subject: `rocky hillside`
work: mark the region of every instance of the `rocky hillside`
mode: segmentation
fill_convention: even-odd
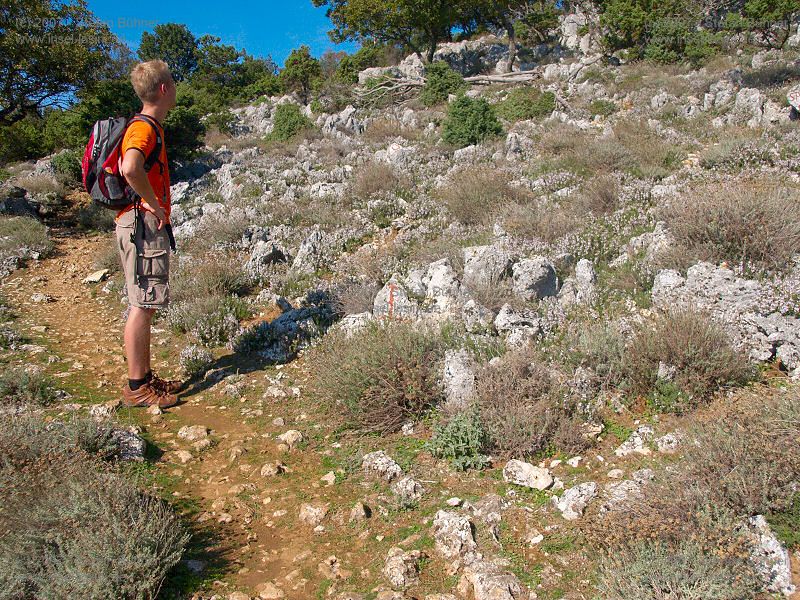
[[[153,564],[168,565],[152,585],[71,579],[67,567],[25,575],[23,557],[0,561],[0,595],[14,599],[59,581],[49,597],[82,591],[88,597],[216,598],[457,599],[722,599],[794,597],[800,581],[800,305],[800,133],[785,99],[800,77],[797,51],[764,51],[719,57],[701,69],[602,60],[594,55],[535,57],[503,76],[504,40],[486,38],[441,46],[436,56],[468,80],[439,102],[423,102],[417,95],[432,87],[416,57],[358,76],[366,102],[331,114],[288,95],[235,109],[230,131],[209,135],[204,156],[175,170],[172,193],[178,251],[171,275],[172,307],[158,318],[156,362],[192,378],[181,405],[162,415],[119,409],[123,291],[105,216],[57,178],[54,158],[12,166],[0,200],[0,256],[3,272],[1,408],[10,426],[0,437],[0,448],[15,459],[0,463],[1,485],[19,475],[12,465],[44,453],[42,428],[82,428],[108,452],[72,432],[61,443],[89,454],[93,468],[139,486],[126,491],[167,522],[162,547],[154,531],[126,530],[144,540]],[[46,518],[31,523],[0,521],[15,545],[38,549]],[[566,48],[592,52],[572,20],[565,24]],[[289,113],[304,126],[287,139],[277,139]],[[402,82],[405,92],[381,97],[381,81]],[[63,543],[72,553],[63,564],[81,564],[79,546]],[[77,513],[71,522],[96,536],[101,535]],[[37,482],[67,480],[51,467]]]

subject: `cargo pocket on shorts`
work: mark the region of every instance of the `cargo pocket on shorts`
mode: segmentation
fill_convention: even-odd
[[[167,305],[169,301],[169,283],[165,278],[141,277],[139,286],[140,304],[145,305],[151,305],[155,307],[163,307]]]
[[[147,249],[146,247],[138,258],[138,273],[140,277],[150,278],[150,277],[166,279],[169,273],[169,259],[168,250],[162,249]]]

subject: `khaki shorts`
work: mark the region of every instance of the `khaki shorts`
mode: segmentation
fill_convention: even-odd
[[[126,284],[128,299],[131,306],[142,308],[163,308],[169,304],[169,273],[170,253],[169,238],[165,228],[158,229],[158,220],[153,214],[144,210],[140,211],[144,222],[143,228],[141,218],[137,227],[135,242],[131,238],[134,231],[135,211],[129,210],[117,219],[116,238]]]

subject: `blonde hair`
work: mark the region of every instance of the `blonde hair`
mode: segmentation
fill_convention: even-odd
[[[138,63],[131,71],[131,83],[137,95],[143,102],[154,103],[158,101],[159,97],[159,88],[162,83],[167,84],[171,79],[171,74],[168,66],[166,62],[162,60],[150,60],[150,61]]]

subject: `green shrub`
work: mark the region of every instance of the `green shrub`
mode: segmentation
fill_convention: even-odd
[[[549,116],[556,109],[556,98],[554,93],[549,91],[544,92],[540,90],[527,87],[518,87],[512,89],[504,100],[495,107],[498,116],[513,122]]]
[[[231,134],[232,130],[232,126],[235,122],[236,118],[230,110],[220,110],[207,116],[205,120],[205,127],[208,128],[212,126],[216,126],[220,132],[227,134]]]
[[[434,427],[433,437],[426,445],[427,449],[434,457],[448,459],[453,467],[462,471],[470,469],[483,469],[491,464],[490,457],[483,453],[489,444],[489,438],[482,424],[477,406],[473,405],[467,409],[458,413],[442,425],[437,423]]]
[[[275,110],[273,130],[267,136],[267,140],[285,141],[313,127],[313,123],[301,112],[301,108],[297,105],[292,103],[284,103],[277,106]]]
[[[685,600],[722,600],[755,598],[762,585],[755,570],[746,557],[724,558],[704,550],[694,542],[686,541],[674,546],[656,542],[643,542],[615,552],[601,561],[597,590],[602,598],[609,600],[659,600],[669,598]]]
[[[4,168],[0,168],[0,184],[4,183],[10,179],[12,175],[11,174],[8,170]]]
[[[666,17],[654,21],[649,31],[648,40],[644,52],[646,58],[658,63],[676,63],[686,60],[694,66],[700,65],[719,52],[722,40],[719,35],[703,30],[696,30],[696,20]]]
[[[391,432],[399,430],[405,421],[419,419],[427,410],[437,405],[443,396],[437,381],[438,373],[437,366],[443,356],[444,349],[441,341],[434,333],[417,330],[413,325],[403,323],[371,324],[349,337],[341,331],[328,333],[313,353],[315,368],[312,374],[312,386],[317,396],[337,411],[344,411],[348,426],[371,432]]]
[[[0,217],[0,259],[4,259],[10,256],[19,256],[26,257],[36,252],[42,258],[49,256],[54,249],[55,245],[49,237],[47,227],[37,220],[29,217]]]
[[[788,507],[782,510],[771,513],[767,518],[771,528],[777,537],[788,549],[792,550],[800,548],[800,493],[795,493]]]
[[[591,102],[589,106],[589,111],[592,116],[602,116],[607,117],[616,112],[617,108],[615,103],[611,101],[603,99],[598,99]]]
[[[472,99],[462,94],[449,105],[447,116],[443,125],[443,138],[445,142],[461,147],[478,143],[489,137],[497,136],[502,133],[502,127],[495,114],[493,107],[484,99]]]
[[[714,393],[721,389],[743,385],[755,379],[758,373],[742,352],[734,349],[728,336],[722,328],[711,320],[708,315],[689,309],[676,308],[660,313],[653,322],[640,325],[628,350],[624,366],[626,378],[630,385],[631,392],[647,396],[657,411],[682,413],[709,401]],[[664,368],[672,373],[659,373]]]
[[[450,94],[455,94],[467,87],[461,74],[455,71],[445,61],[437,61],[430,64],[425,67],[425,74],[426,80],[419,97],[422,103],[426,106],[432,106],[447,101]]]
[[[205,133],[205,127],[200,117],[201,113],[195,109],[178,105],[171,109],[164,122],[164,137],[169,141],[168,156],[170,160],[177,160],[184,161],[190,159],[196,155],[198,149],[203,146],[202,140]]]
[[[56,155],[52,159],[52,165],[55,171],[59,176],[63,177],[65,181],[72,184],[76,184],[82,180],[82,172],[81,161],[82,157],[78,155],[77,151],[71,150],[65,150]]]
[[[370,44],[366,44],[359,48],[354,54],[345,56],[339,61],[336,70],[336,77],[343,82],[353,85],[358,83],[358,76],[359,72],[368,68],[382,65],[383,61],[383,50],[378,46]]]
[[[8,368],[0,374],[0,405],[12,405],[16,406],[33,405],[46,406],[52,404],[57,398],[57,393],[52,380],[46,376],[35,372],[31,373],[22,368]]]

